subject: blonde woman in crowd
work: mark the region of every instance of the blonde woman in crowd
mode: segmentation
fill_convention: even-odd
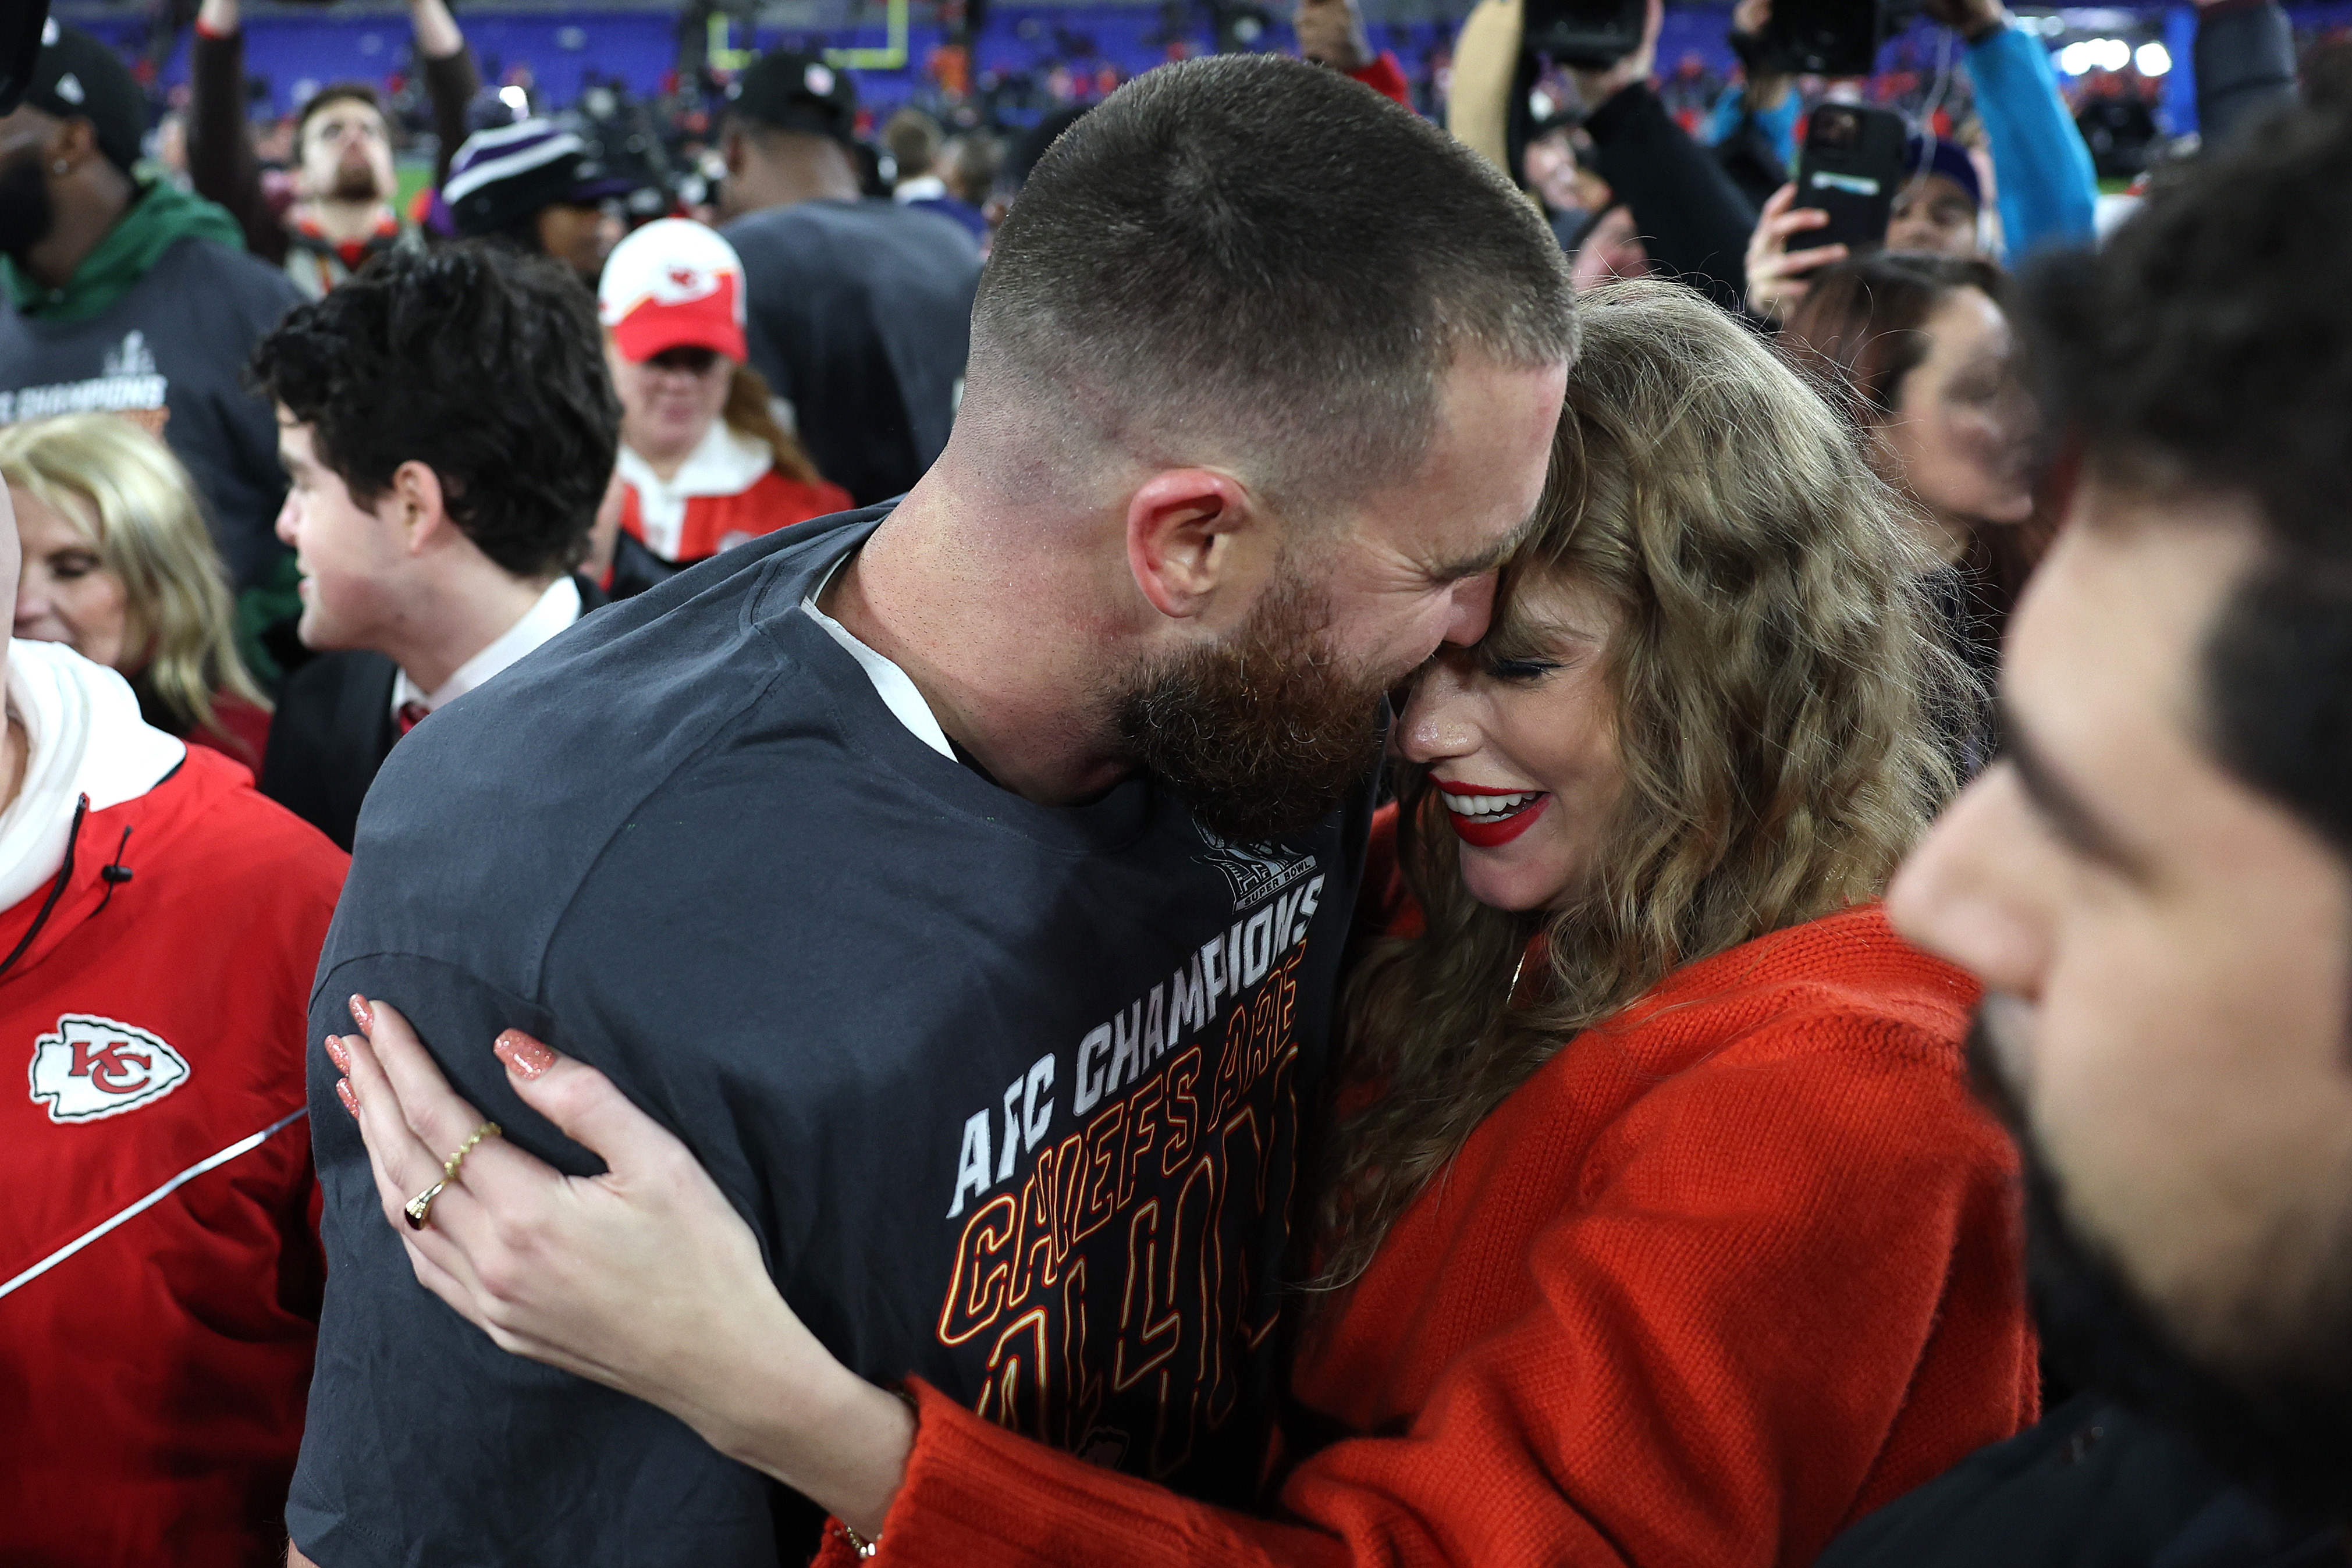
[[[0,475],[11,495],[22,543],[23,565],[13,619],[15,637],[59,643],[129,678],[147,724],[193,743],[211,747],[257,770],[266,747],[271,706],[236,650],[232,594],[188,474],[163,444],[117,414],[86,413],[0,427]]]
[[[1968,1092],[1961,1043],[1975,986],[1893,934],[1877,898],[1951,783],[1937,720],[1966,678],[1937,639],[1895,497],[1867,471],[1856,435],[1754,335],[1684,287],[1643,280],[1588,294],[1546,501],[1477,647],[1447,647],[1423,671],[1397,727],[1402,801],[1374,827],[1368,918],[1387,933],[1355,977],[1310,1271],[1272,1519],[1210,1506],[1076,1456],[1126,1438],[1090,1421],[1099,1393],[1054,1386],[1003,1426],[909,1378],[898,1397],[851,1376],[793,1315],[749,1228],[679,1142],[587,1068],[513,1030],[495,1045],[521,1099],[606,1157],[609,1176],[571,1179],[487,1134],[421,1228],[402,1208],[479,1123],[388,1006],[353,1005],[369,1034],[329,1041],[420,1281],[509,1349],[647,1399],[837,1515],[828,1559],[959,1564],[1805,1564],[1845,1525],[2034,1417],[2037,1363],[2021,1287],[2011,1149]],[[1092,1145],[1067,1196],[1010,1210],[987,1272],[948,1283],[949,1310],[995,1291],[1008,1313],[1051,1291],[1133,1291],[1139,1379],[1164,1337],[1152,1282],[1056,1276],[1061,1240],[1128,1154]],[[1253,1034],[1235,1030],[1214,1074],[1250,1071]],[[1163,1143],[1194,1123],[1173,1101],[1160,1109]]]

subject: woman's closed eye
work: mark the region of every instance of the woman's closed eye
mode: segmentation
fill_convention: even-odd
[[[1524,685],[1537,682],[1564,667],[1556,661],[1534,658],[1510,658],[1490,655],[1485,661],[1487,671],[1494,678],[1511,684]]]

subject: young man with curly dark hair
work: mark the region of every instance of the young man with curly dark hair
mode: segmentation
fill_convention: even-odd
[[[2275,119],[2158,192],[2104,250],[2042,277],[2026,312],[2049,406],[2071,454],[2063,529],[2012,616],[2000,683],[2009,749],[1946,814],[1895,883],[1888,907],[1906,936],[1976,973],[1987,988],[1974,1044],[1981,1074],[2025,1149],[2028,1256],[2048,1368],[2084,1392],[2029,1433],[1982,1453],[1864,1522],[1819,1560],[1823,1568],[2191,1563],[2201,1568],[2283,1568],[2344,1563],[2352,1511],[2352,297],[2333,284],[2352,259],[2352,117]]]
[[[300,639],[322,655],[289,678],[278,707],[263,770],[263,789],[349,849],[367,788],[394,745],[426,716],[494,675],[573,623],[587,605],[572,568],[582,556],[614,463],[619,419],[590,298],[551,262],[466,244],[430,253],[387,253],[331,295],[294,310],[255,350],[251,379],[275,401],[290,492],[276,526],[302,570]]]

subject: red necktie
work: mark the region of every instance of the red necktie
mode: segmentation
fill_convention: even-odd
[[[401,704],[396,712],[396,722],[400,736],[404,737],[432,711],[420,702],[411,701]]]

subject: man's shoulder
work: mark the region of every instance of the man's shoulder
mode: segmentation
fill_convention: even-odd
[[[322,653],[301,666],[285,680],[272,719],[263,772],[268,794],[283,796],[294,774],[322,775],[374,766],[392,743],[391,699],[398,667],[389,657],[365,649]]]
[[[390,657],[368,649],[330,651],[314,656],[285,679],[274,725],[292,718],[298,726],[313,722],[340,709],[344,704],[362,695],[377,695],[388,714],[391,695],[397,674],[397,665]]]
[[[2083,1395],[2020,1436],[1979,1450],[1946,1472],[1864,1518],[1832,1542],[1819,1559],[1820,1568],[1954,1568],[1995,1562],[2024,1568],[2089,1563],[2193,1562],[2210,1568],[2308,1568],[2342,1561],[2342,1546],[2331,1531],[2317,1534],[2290,1526],[2212,1468],[2188,1439],[2096,1395]]]
[[[356,829],[352,887],[330,956],[391,950],[452,961],[513,995],[532,995],[541,957],[568,906],[606,862],[614,841],[658,839],[681,879],[698,874],[688,860],[739,854],[741,836],[769,816],[786,786],[775,777],[774,754],[831,731],[827,691],[795,663],[792,648],[809,644],[789,622],[813,571],[845,546],[840,527],[875,515],[856,513],[798,526],[725,553],[627,601],[595,612],[488,683],[438,710],[394,747],[370,789]],[[648,806],[685,789],[703,791],[691,809],[666,812]],[[761,753],[759,767],[730,766],[748,749]]]
[[[970,235],[950,218],[887,201],[863,199],[856,201],[810,201],[759,211],[735,220],[722,232],[740,251],[746,241],[761,255],[809,263],[811,241],[884,246],[896,251],[919,253],[952,269],[966,265],[977,272],[978,254]]]
[[[401,750],[401,773],[465,768],[467,754],[527,752],[550,757],[592,756],[614,748],[601,770],[614,779],[666,765],[660,759],[698,724],[741,705],[774,668],[764,622],[784,610],[797,555],[782,532],[720,555],[626,601],[595,611],[478,690],[436,714]]]
[[[247,892],[282,909],[289,904],[317,905],[320,918],[307,935],[315,943],[343,879],[349,858],[315,827],[257,791],[245,767],[209,748],[191,746],[182,765],[144,795],[112,810],[127,818],[126,825],[143,827],[166,883],[191,879],[202,889],[205,906],[214,911],[242,906]],[[130,861],[135,875],[141,861]]]
[[[628,600],[595,611],[480,688],[436,712],[393,751],[377,789],[388,805],[407,800],[446,819],[457,800],[515,804],[518,789],[539,791],[544,805],[577,811],[641,798],[724,728],[774,691],[786,674],[785,625],[820,571],[887,511],[878,507],[806,521],[722,553]]]
[[[188,235],[173,243],[160,255],[147,275],[148,280],[202,280],[209,310],[229,303],[250,314],[258,313],[266,326],[302,298],[283,270],[244,250],[200,235]]]

